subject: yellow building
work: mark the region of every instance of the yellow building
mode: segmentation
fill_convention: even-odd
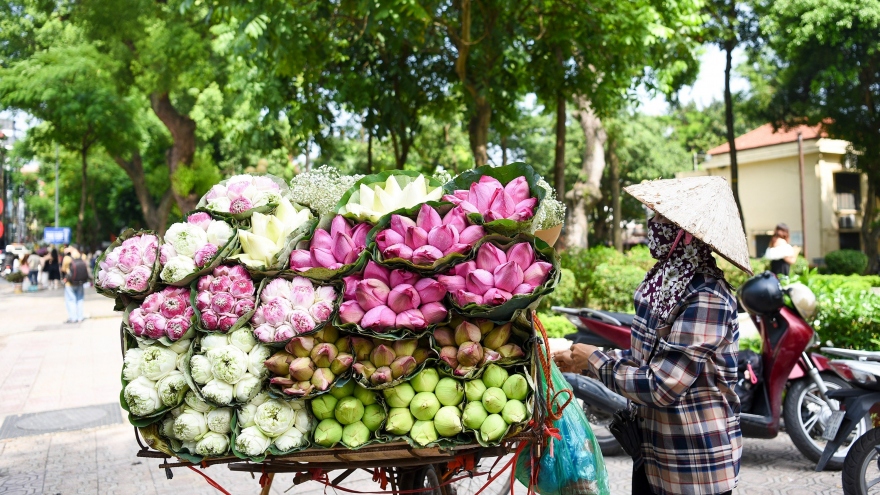
[[[846,141],[825,138],[819,128],[805,126],[774,132],[771,124],[766,124],[735,139],[739,172],[739,191],[751,256],[762,257],[776,224],[783,222],[789,226],[792,244],[803,246],[806,237],[806,258],[817,263],[829,252],[840,249],[861,249],[860,231],[868,181],[865,176],[851,168],[852,156],[846,153],[850,144]],[[678,174],[678,176],[715,175],[730,179],[730,164],[729,145],[726,143],[709,151],[707,158],[699,170]],[[805,225],[802,225],[801,216],[798,133],[802,136],[804,167],[804,183]]]

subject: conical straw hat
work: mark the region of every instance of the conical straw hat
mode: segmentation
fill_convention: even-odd
[[[749,259],[748,246],[736,204],[730,187],[724,178],[715,176],[705,176],[674,179],[648,181],[626,187],[625,191],[656,212],[707,244],[717,253],[745,272],[752,274]]]

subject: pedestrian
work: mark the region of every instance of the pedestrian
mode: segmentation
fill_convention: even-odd
[[[555,354],[554,359],[563,371],[582,372],[599,379],[605,386],[627,398],[634,405],[637,420],[630,424],[636,431],[632,494],[681,494],[704,495],[730,494],[737,485],[743,441],[739,424],[740,403],[734,389],[737,378],[738,327],[735,296],[711,253],[716,251],[743,270],[750,273],[747,243],[731,191],[725,180],[717,177],[692,178],[654,181],[628,187],[627,191],[656,212],[648,224],[648,243],[651,254],[657,261],[634,295],[635,310],[630,349],[604,352],[591,345],[574,344],[570,350]]]
[[[39,256],[35,253],[29,255],[27,259],[27,263],[29,268],[29,277],[31,286],[37,288],[39,283],[40,270],[41,266],[41,260]]]
[[[27,253],[21,255],[19,259],[19,265],[18,263],[19,270],[24,276],[26,278],[30,281],[30,269],[28,261],[27,261],[30,255]]]
[[[50,288],[54,290],[59,288],[59,283],[61,278],[60,273],[60,263],[58,250],[54,247],[53,247],[44,263],[44,269],[47,271]]]
[[[790,268],[796,261],[801,248],[790,245],[790,235],[788,226],[784,223],[779,223],[776,227],[767,249],[764,254],[764,258],[770,261],[770,271],[778,276],[788,276],[790,273]]]
[[[84,317],[84,284],[88,282],[90,278],[87,265],[79,251],[74,248],[68,248],[68,253],[65,257],[65,262],[69,261],[64,272],[65,300],[66,307],[68,314],[68,320],[64,323],[77,323],[83,321]]]

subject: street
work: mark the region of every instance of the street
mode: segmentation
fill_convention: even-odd
[[[137,445],[132,430],[118,405],[121,358],[119,339],[120,315],[112,312],[112,301],[87,290],[85,309],[88,319],[80,324],[66,325],[62,290],[14,295],[11,284],[0,282],[0,404],[0,495],[53,494],[217,494],[200,475],[186,469],[177,469],[170,481],[158,467],[159,460],[136,458]],[[799,493],[836,494],[842,491],[839,472],[814,473],[814,465],[801,456],[785,434],[774,440],[745,439],[740,486],[733,493],[743,495]],[[231,472],[221,465],[203,471],[232,494],[259,494],[258,480],[245,473]],[[631,461],[624,457],[606,458],[613,494],[629,494]],[[342,486],[363,491],[380,490],[367,473],[354,473]],[[291,488],[291,477],[278,475],[270,493],[281,495]],[[459,495],[471,495],[482,486],[481,478],[460,483]],[[325,486],[312,482],[297,487],[294,493],[323,494]],[[497,495],[509,490],[505,473],[485,493]],[[517,494],[525,494],[525,488],[517,484]],[[54,411],[53,415],[25,415]]]

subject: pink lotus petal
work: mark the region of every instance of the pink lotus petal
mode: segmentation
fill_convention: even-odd
[[[355,245],[355,251],[359,254],[366,246],[366,241],[368,234],[372,228],[372,225],[364,223],[358,223],[352,230],[351,237]]]
[[[187,223],[195,225],[206,231],[212,220],[211,216],[206,212],[197,212],[192,214],[187,217]]]
[[[448,311],[442,303],[438,302],[434,302],[430,303],[424,304],[419,308],[427,325],[436,324],[445,321],[448,315]]]
[[[452,293],[453,297],[459,306],[465,306],[472,303],[474,304],[481,305],[483,301],[482,295],[475,294],[464,290],[458,290]]]
[[[323,249],[328,251],[332,251],[333,245],[333,241],[331,235],[326,231],[322,229],[317,229],[314,234],[310,244],[311,251],[317,248]]]
[[[355,292],[358,282],[362,279],[360,275],[353,275],[351,276],[343,277],[344,287],[344,300],[353,300],[355,297]]]
[[[441,252],[445,252],[453,245],[459,242],[459,233],[456,227],[447,225],[441,225],[429,231],[427,239],[429,245],[433,246]]]
[[[413,251],[410,247],[403,243],[399,243],[389,246],[382,250],[382,255],[385,260],[392,259],[401,259],[410,260],[412,259]]]
[[[388,295],[387,300],[387,306],[396,313],[400,314],[405,311],[418,308],[421,304],[421,299],[418,291],[412,285],[406,284],[401,284],[394,287]]]
[[[227,276],[214,276],[209,285],[209,290],[214,293],[224,292],[228,292],[232,289],[232,284],[231,279]],[[215,269],[215,274],[217,271]]]
[[[509,293],[515,290],[516,287],[523,283],[524,271],[514,262],[508,262],[498,266],[494,271],[493,274],[495,282],[495,287]]]
[[[456,227],[457,231],[460,232],[464,231],[467,227],[467,219],[464,210],[460,206],[456,206],[447,213],[443,218],[443,224]]]
[[[377,234],[375,239],[380,251],[385,251],[390,246],[398,244],[403,244],[405,241],[404,236],[391,229],[385,229]]]
[[[394,327],[397,315],[391,309],[386,306],[378,306],[366,312],[360,323],[362,327],[374,330],[380,330]]]
[[[403,269],[396,269],[391,271],[389,278],[389,287],[393,288],[402,284],[415,285],[421,277],[417,274]]]
[[[503,193],[503,188],[497,180],[487,176],[482,176],[480,181],[471,185],[468,201],[474,205],[480,213],[484,214],[488,211],[498,195]],[[488,180],[483,180],[488,178]]]
[[[431,265],[443,256],[443,252],[431,245],[425,245],[413,251],[412,262],[417,265]]]
[[[452,274],[459,276],[465,276],[469,273],[477,269],[476,262],[472,261],[469,261],[455,266],[452,271]]]
[[[390,290],[388,286],[380,280],[374,279],[366,279],[359,282],[355,291],[355,297],[361,307],[368,312],[374,308],[380,306],[385,306],[387,301]]]
[[[300,271],[312,268],[312,260],[310,252],[307,250],[299,249],[291,252],[290,259],[290,267],[291,269]]]
[[[421,304],[433,303],[441,301],[445,297],[447,290],[441,282],[430,278],[422,278],[415,283],[414,287],[420,296]]]
[[[401,236],[405,236],[406,232],[408,228],[416,226],[416,222],[410,218],[399,215],[392,215],[389,226],[393,230]]]
[[[466,281],[464,277],[455,275],[438,275],[437,278],[438,282],[441,283],[448,292],[453,292],[466,289]]]
[[[338,233],[333,235],[333,247],[331,251],[337,263],[350,264],[354,262],[358,254],[358,253],[355,249],[355,245],[352,239],[346,233]]]
[[[377,264],[373,261],[369,261],[366,266],[363,275],[362,279],[376,279],[381,281],[387,285],[390,284],[390,272],[388,269]]]
[[[213,293],[206,291],[202,291],[198,293],[196,301],[196,306],[199,311],[204,311],[210,307]]]
[[[512,295],[511,293],[497,288],[490,288],[483,296],[483,304],[488,305],[496,306],[504,303],[511,299]]]
[[[515,295],[529,294],[533,292],[536,287],[529,284],[523,283],[516,287],[512,293]]]
[[[277,327],[274,332],[273,341],[276,342],[285,342],[299,334],[296,331],[292,326],[287,324],[284,324]]]
[[[427,323],[423,315],[419,309],[411,309],[396,315],[394,327],[412,330],[420,330],[427,327]]]
[[[263,324],[256,327],[253,332],[255,337],[261,342],[266,343],[270,343],[274,342],[275,334],[275,327],[268,324]]]
[[[344,323],[352,323],[356,324],[360,322],[365,313],[362,308],[358,305],[357,301],[350,300],[342,303],[339,310],[339,318]]]
[[[477,268],[485,270],[491,273],[498,266],[508,261],[506,254],[492,243],[485,243],[479,248],[476,259],[476,264]]]
[[[332,238],[338,235],[343,234],[350,237],[352,232],[350,225],[346,219],[342,215],[338,215],[334,217],[331,223],[331,227],[330,234]]]
[[[218,324],[218,329],[223,332],[227,332],[234,326],[237,321],[239,317],[234,314],[225,314],[220,317]]]
[[[311,262],[312,266],[333,269],[337,268],[342,265],[336,259],[331,250],[313,247],[311,249]]]
[[[429,232],[436,227],[442,225],[442,221],[437,211],[426,203],[421,205],[416,221],[416,225],[424,230],[424,231]]]
[[[537,261],[531,265],[528,269],[524,271],[524,278],[523,282],[535,286],[540,286],[545,282],[552,267],[553,266],[549,263],[541,261]]]
[[[535,254],[533,249],[529,243],[522,242],[514,245],[507,250],[507,260],[515,262],[518,265],[525,271],[529,267],[535,262]]]
[[[494,288],[494,277],[491,272],[482,269],[478,269],[468,274],[465,278],[467,291],[473,293],[482,295],[486,293],[490,288]]]
[[[493,220],[504,219],[513,214],[516,204],[510,196],[510,195],[504,192],[501,192],[496,195],[489,207],[489,209],[484,215],[487,220],[491,221]]]
[[[240,317],[244,316],[248,312],[253,310],[255,305],[254,301],[247,299],[242,299],[236,302],[233,312],[236,316]]]
[[[529,186],[524,176],[520,176],[509,182],[504,188],[505,192],[512,198],[515,203],[521,202],[529,198],[530,196]]]
[[[416,226],[408,228],[405,235],[405,243],[414,250],[418,248],[427,244],[427,232],[419,227]]]
[[[220,316],[216,313],[210,310],[208,310],[201,313],[201,321],[203,326],[208,330],[219,330],[219,322]]]
[[[453,245],[443,252],[444,257],[454,253],[463,254],[467,253],[472,247],[471,245],[458,243]]]
[[[231,294],[224,292],[219,293],[215,293],[211,300],[211,310],[216,313],[220,314],[225,313],[231,313],[235,307],[236,299]]]

